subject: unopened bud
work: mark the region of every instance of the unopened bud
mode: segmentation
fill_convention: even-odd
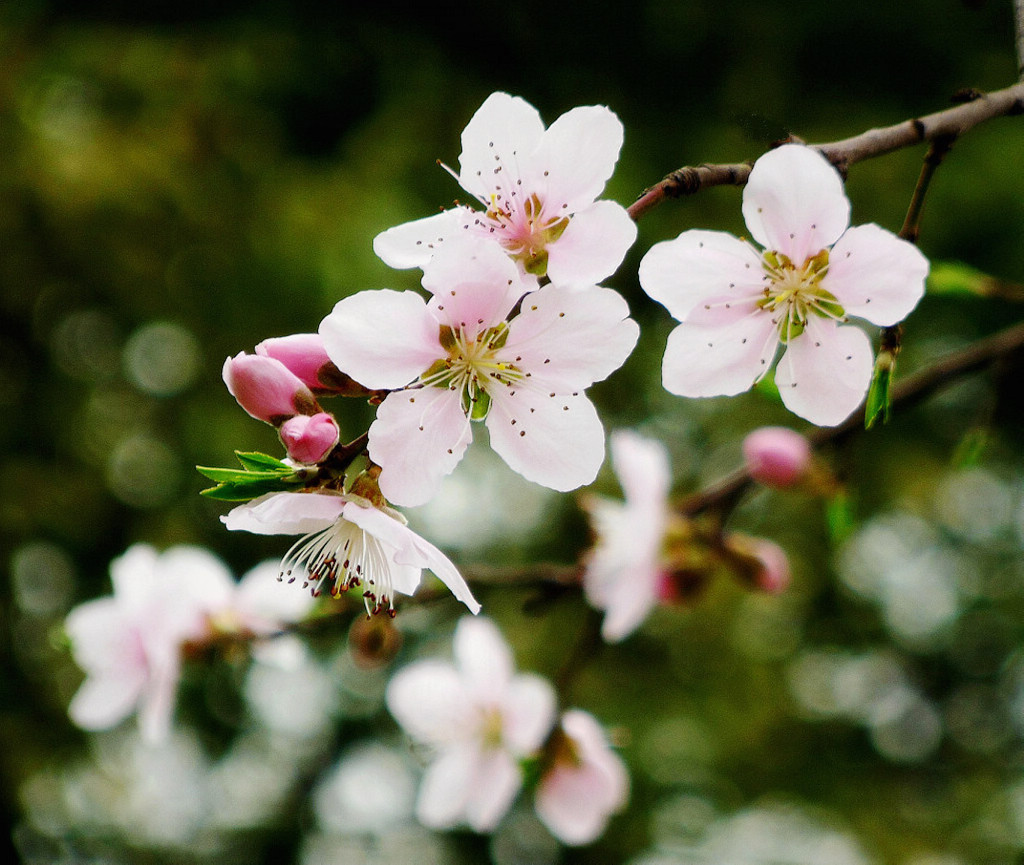
[[[327,354],[321,336],[315,333],[306,333],[266,339],[256,345],[255,350],[257,355],[273,358],[279,361],[290,371],[312,390],[330,388],[329,383],[321,379],[321,371],[326,367],[332,370],[336,369]]]
[[[777,488],[791,487],[805,477],[811,462],[811,448],[807,438],[792,430],[784,427],[762,427],[749,434],[743,441],[742,449],[748,471],[752,479],[766,486]]]
[[[737,533],[732,533],[725,538],[724,550],[726,563],[738,578],[745,584],[771,594],[778,594],[785,590],[790,583],[791,573],[788,557],[785,552],[778,544],[764,538]]]
[[[338,426],[332,415],[321,411],[313,416],[297,415],[287,420],[279,427],[279,435],[287,450],[290,458],[303,464],[316,464],[325,458],[338,443],[340,434]]]
[[[320,411],[315,398],[307,386],[278,360],[268,357],[247,354],[243,352],[225,361],[222,372],[223,379],[229,391],[249,415],[278,427],[294,415],[313,415]]]

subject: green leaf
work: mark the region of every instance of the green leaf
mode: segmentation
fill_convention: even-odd
[[[231,502],[246,502],[270,492],[290,491],[301,485],[299,480],[272,479],[256,479],[250,481],[223,483],[201,491],[200,495],[215,500]]]
[[[285,476],[294,473],[294,469],[287,467],[287,472],[275,471],[251,471],[229,468],[221,468],[197,466],[197,470],[206,477],[219,483],[244,482],[255,479],[268,480]]]
[[[277,458],[258,452],[247,452],[235,451],[236,457],[242,465],[242,466],[251,471],[255,471],[276,469],[279,470],[283,469],[290,472],[294,469]]]
[[[992,277],[968,265],[958,262],[932,262],[926,284],[928,292],[934,294],[962,294],[978,296],[989,296],[992,292],[992,285],[995,281]]]

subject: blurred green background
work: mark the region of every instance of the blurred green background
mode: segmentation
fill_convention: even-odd
[[[204,544],[241,572],[286,548],[284,539],[229,536],[193,465],[229,465],[234,448],[279,452],[274,433],[240,411],[219,380],[222,360],[269,336],[313,330],[341,296],[370,287],[416,288],[416,273],[389,271],[371,252],[375,233],[451,203],[461,192],[434,160],[457,164],[460,130],[490,91],[506,90],[533,102],[548,123],[576,104],[608,104],[626,125],[625,148],[606,195],[625,204],[679,165],[752,159],[786,133],[825,142],[943,108],[958,88],[1000,89],[1017,77],[1009,0],[855,0],[841,5],[764,0],[642,0],[627,4],[443,4],[82,0],[0,0],[0,533],[6,582],[0,601],[0,806],[18,855],[26,862],[373,862],[900,863],[911,865],[1000,865],[1024,861],[1024,512],[1019,361],[959,383],[880,429],[825,454],[849,485],[854,524],[845,538],[830,537],[820,503],[799,494],[757,493],[736,512],[735,526],[776,539],[792,556],[794,587],[780,598],[756,597],[725,581],[687,607],[661,610],[625,644],[595,650],[569,698],[615,729],[634,782],[631,805],[593,848],[562,852],[523,805],[492,838],[417,830],[407,811],[417,765],[380,701],[392,665],[359,666],[345,616],[314,639],[315,664],[284,680],[230,657],[188,667],[179,706],[180,732],[165,749],[142,749],[132,725],[90,737],[69,725],[65,706],[82,679],[60,639],[60,621],[73,604],[109,592],[108,563],[133,542]],[[723,188],[664,204],[642,220],[638,243],[610,284],[625,294],[644,334],[627,367],[592,390],[608,428],[635,426],[669,445],[681,494],[735,466],[743,433],[767,421],[800,425],[766,396],[686,402],[661,391],[659,361],[672,321],[638,289],[635,266],[649,245],[693,226],[743,232],[739,190]],[[932,186],[919,243],[934,262],[964,262],[1009,284],[1024,284],[1024,121],[995,119],[959,141]],[[462,565],[573,561],[588,541],[576,501],[523,483],[476,447],[434,503],[409,517]],[[578,596],[529,605],[526,590],[481,589],[486,612],[502,623],[523,667],[554,676],[586,613]],[[908,322],[902,372],[1022,317],[1014,298],[930,295]],[[848,182],[854,220],[899,229],[924,151],[920,148],[854,166]],[[406,638],[397,661],[446,649],[456,607],[447,601],[403,608],[397,623]],[[372,416],[365,405],[336,406],[346,439],[360,434]],[[602,473],[596,489],[617,496],[615,481]]]

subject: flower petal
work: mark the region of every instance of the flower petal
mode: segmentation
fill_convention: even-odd
[[[398,569],[392,570],[392,584],[397,591],[411,595],[416,591],[420,581],[420,571],[425,568],[431,570],[452,592],[454,596],[465,604],[474,614],[479,612],[480,605],[473,596],[467,584],[452,562],[436,547],[425,540],[402,523],[376,508],[364,508],[353,502],[347,505],[344,511],[344,517],[374,536],[384,544],[392,548],[394,563],[416,571],[410,581],[401,580]]]
[[[783,402],[790,411],[820,426],[833,426],[842,422],[861,404],[870,383],[873,366],[873,355],[870,341],[864,332],[854,326],[839,326],[833,321],[812,316],[802,334],[791,341],[779,363],[775,379]]]
[[[513,675],[514,663],[511,650],[498,628],[490,619],[462,617],[457,624],[453,640],[453,652],[456,665],[475,703],[484,703],[497,698],[504,692]]]
[[[750,388],[754,381],[766,371],[774,357],[778,341],[777,331],[770,314],[749,305],[739,307],[698,310],[669,334],[663,364],[663,385],[669,392],[688,397],[700,397],[737,394]]]
[[[521,674],[514,677],[505,692],[502,703],[502,734],[503,742],[513,755],[521,757],[527,756],[542,745],[554,723],[557,698],[550,682],[540,676],[532,674]]]
[[[392,389],[401,387],[413,381],[437,359],[446,355],[439,341],[438,323],[421,296],[413,292],[399,292],[386,289],[360,292],[342,299],[321,323],[319,331],[328,354],[339,369],[366,387],[376,389]]]
[[[110,729],[126,718],[133,710],[145,684],[147,675],[144,667],[125,668],[116,675],[110,674],[91,675],[81,685],[68,706],[69,717],[80,728],[92,731]]]
[[[583,393],[560,395],[523,389],[503,391],[492,396],[492,406],[486,422],[492,447],[512,469],[532,481],[561,492],[572,490],[593,481],[604,458],[604,434],[603,427],[594,407]]]
[[[571,289],[551,284],[541,289],[523,301],[520,314],[511,321],[502,358],[528,374],[532,382],[538,389],[564,393],[584,389],[594,382],[602,380],[623,364],[635,345],[640,332],[636,323],[628,318],[629,310],[625,301],[615,290],[592,286],[582,289]]]
[[[536,278],[524,275],[498,244],[478,238],[468,237],[451,241],[424,266],[423,286],[434,295],[429,306],[436,318],[473,335],[494,326],[504,320],[521,296],[537,288]]]
[[[485,202],[489,201],[490,194],[497,188],[500,193],[518,177],[518,161],[531,155],[544,136],[544,125],[537,110],[522,99],[499,91],[490,95],[475,113],[461,134],[462,151],[460,158],[460,182],[464,189]]]
[[[280,492],[266,494],[234,508],[226,515],[221,516],[221,520],[229,530],[239,530],[264,535],[287,534],[305,534],[328,527],[336,521],[345,504],[346,499],[335,495]]]
[[[468,824],[477,832],[490,832],[495,828],[508,811],[522,784],[522,773],[518,764],[506,750],[492,749],[482,752],[472,786],[472,795],[467,802],[466,815]]]
[[[266,633],[277,629],[284,623],[297,622],[304,618],[316,602],[311,592],[300,590],[298,584],[290,586],[280,580],[280,560],[264,560],[247,572],[240,580],[235,591],[234,606],[247,628],[256,633]]]
[[[832,245],[842,234],[849,224],[850,205],[844,191],[842,180],[830,163],[815,150],[802,145],[788,144],[767,152],[755,162],[743,193],[742,213],[751,234],[763,247],[786,254],[798,268],[807,258]]]
[[[692,229],[684,232],[674,239],[657,243],[646,253],[639,265],[639,282],[649,296],[666,307],[677,320],[683,321],[696,306],[710,298],[723,297],[753,297],[762,291],[764,273],[760,257],[750,245],[724,232]]]
[[[892,325],[906,317],[915,307],[925,292],[924,282],[929,269],[928,259],[915,246],[872,223],[851,228],[841,237],[830,253],[828,273],[822,285],[836,297],[848,315],[860,317],[879,325]]]
[[[638,235],[636,224],[622,206],[612,201],[597,201],[574,214],[560,237],[547,245],[548,257],[547,273],[553,283],[570,286],[586,286],[595,285],[616,271]]]
[[[378,407],[376,419],[369,429],[368,453],[371,459],[383,468],[378,483],[387,500],[400,505],[413,506],[424,504],[434,495],[443,478],[452,471],[461,459],[472,437],[470,423],[462,409],[460,395],[445,388],[428,387],[391,393]]]
[[[438,660],[428,659],[413,663],[403,668],[391,678],[386,691],[386,701],[388,709],[405,731],[416,741],[436,746],[443,746],[463,740],[473,734],[470,728],[475,719],[475,712],[469,702],[460,676],[451,665]]]
[[[605,106],[580,106],[572,109],[559,117],[544,133],[532,161],[534,175],[547,180],[545,203],[561,208],[563,204],[567,204],[566,212],[572,213],[594,202],[613,173],[623,142],[623,125],[616,115]]]
[[[398,269],[422,267],[447,240],[458,236],[463,225],[475,218],[470,208],[460,206],[423,218],[398,225],[381,232],[373,240],[373,252],[388,266]]]
[[[612,466],[622,488],[627,502],[634,509],[639,508],[651,516],[666,509],[668,492],[671,485],[671,473],[668,451],[661,442],[638,434],[630,430],[617,430],[611,434]]]
[[[468,800],[474,792],[479,751],[470,744],[461,744],[446,749],[425,771],[419,790],[416,809],[418,819],[426,827],[438,829],[451,828],[464,818]]]

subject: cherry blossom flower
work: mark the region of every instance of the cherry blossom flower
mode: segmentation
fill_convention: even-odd
[[[396,268],[422,267],[440,246],[458,235],[471,234],[497,242],[527,273],[547,276],[565,286],[590,286],[613,274],[636,237],[636,227],[623,206],[609,200],[596,200],[613,172],[623,141],[623,124],[604,106],[577,107],[562,115],[546,130],[536,109],[520,98],[497,92],[488,97],[463,131],[459,175],[452,172],[462,187],[484,206],[483,212],[462,206],[390,229],[375,237],[374,250],[385,263]]]
[[[221,518],[228,529],[263,534],[302,534],[300,538],[285,555],[280,568],[281,576],[291,581],[300,578],[318,594],[326,587],[336,596],[353,587],[361,587],[368,613],[393,612],[395,592],[411,596],[419,585],[423,569],[429,569],[475,614],[480,608],[458,570],[442,552],[408,528],[404,516],[389,507],[378,508],[359,495],[349,494],[281,492],[267,494],[237,507]]]
[[[554,758],[541,778],[535,797],[535,806],[538,816],[555,836],[567,845],[585,845],[595,840],[604,832],[609,816],[626,805],[629,789],[629,777],[624,763],[610,747],[604,732],[593,716],[575,708],[564,713],[554,739]]]
[[[794,486],[806,475],[811,464],[812,456],[810,444],[806,437],[788,428],[769,426],[756,429],[746,436],[742,444],[742,450],[747,470],[752,479],[763,485],[780,489]]]
[[[584,502],[597,536],[597,541],[586,564],[583,581],[586,597],[595,608],[606,610],[601,633],[607,642],[617,642],[629,635],[642,623],[658,601],[665,575],[663,551],[670,520],[668,499],[671,477],[668,455],[662,444],[629,431],[616,431],[611,438],[612,465],[623,489],[625,502],[618,502],[595,496],[588,497]]]
[[[219,633],[266,634],[302,616],[309,605],[303,593],[283,591],[279,584],[276,598],[265,593],[264,572],[256,568],[237,585],[220,559],[199,547],[177,546],[160,553],[148,545],[136,544],[110,564],[114,595],[82,603],[70,612],[64,625],[76,661],[88,675],[68,706],[71,719],[85,730],[99,730],[113,727],[137,709],[143,736],[150,741],[162,740],[168,734],[181,665],[182,650],[186,643],[202,643]]]
[[[910,313],[922,296],[929,263],[917,248],[873,223],[849,228],[850,205],[837,172],[818,152],[800,145],[785,145],[763,155],[755,164],[743,193],[743,213],[749,232],[765,251],[720,231],[688,230],[675,239],[655,244],[640,263],[640,283],[651,297],[663,304],[682,323],[670,334],[663,364],[663,384],[670,392],[689,397],[732,395],[745,390],[768,371],[781,343],[784,349],[774,378],[785,406],[815,424],[830,426],[840,423],[860,405],[871,380],[873,360],[870,340],[860,328],[845,326],[851,316],[882,326],[895,324]]]
[[[524,293],[525,281],[512,261],[493,245],[467,239],[448,243],[426,266],[422,284],[434,294],[428,303],[416,292],[364,291],[341,300],[319,327],[328,352],[340,369],[368,388],[393,390],[383,401],[369,430],[368,454],[382,469],[379,488],[388,500],[407,507],[426,503],[463,456],[472,436],[470,420],[485,421],[492,446],[511,468],[528,479],[563,492],[593,481],[604,457],[603,425],[583,389],[613,373],[631,352],[639,332],[621,295],[597,286],[569,289],[552,283],[530,294],[513,318],[506,320]]]
[[[515,673],[511,650],[491,620],[462,618],[456,628],[453,648],[454,664],[432,659],[414,662],[397,673],[387,687],[386,702],[393,716],[415,741],[431,747],[437,753],[424,775],[417,801],[417,817],[426,827],[447,828],[464,822],[479,833],[494,830],[511,805],[524,780],[520,761],[534,755],[545,741],[555,718],[555,694],[548,681],[536,675]]]

